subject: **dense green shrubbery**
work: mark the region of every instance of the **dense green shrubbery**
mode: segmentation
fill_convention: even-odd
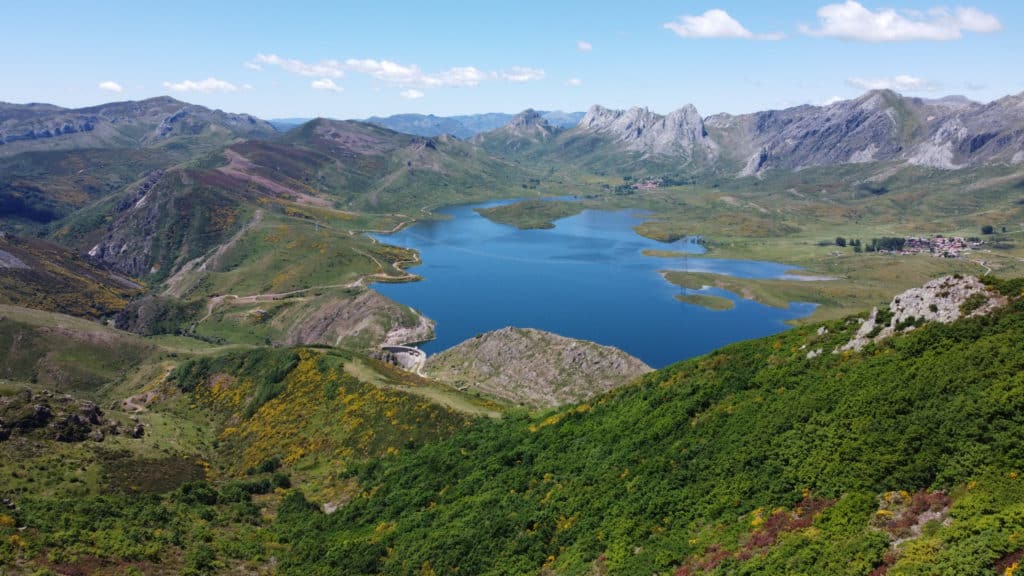
[[[186,302],[173,297],[147,295],[130,303],[115,316],[115,327],[124,330],[147,336],[162,334],[174,334],[183,332],[187,327],[188,323],[194,320],[203,305],[200,301]]]
[[[293,349],[258,349],[243,352],[231,353],[216,357],[203,357],[194,359],[180,365],[171,373],[170,378],[182,392],[191,392],[207,381],[210,376],[219,373],[230,374],[236,378],[251,380],[255,385],[254,393],[245,410],[246,416],[250,416],[261,406],[278,395],[284,388],[284,382],[289,373],[298,365],[300,355]]]
[[[260,509],[252,504],[250,494],[231,483],[219,489],[203,481],[187,483],[168,496],[129,494],[46,499],[28,498],[20,500],[15,518],[0,516],[0,535],[4,544],[14,542],[18,545],[6,552],[0,544],[0,560],[31,559],[42,553],[54,564],[73,566],[82,559],[93,558],[121,562],[142,562],[176,565],[181,560],[181,574],[208,574],[226,566],[229,561],[264,561],[265,531],[259,527]],[[16,540],[5,535],[6,527],[16,524],[25,527]]]
[[[454,436],[391,459],[369,462],[357,474],[365,493],[329,517],[302,505],[280,515],[277,531],[291,546],[280,562],[282,572],[292,574],[451,574],[536,574],[546,566],[561,574],[586,574],[599,569],[618,574],[686,573],[689,561],[721,573],[779,573],[866,574],[888,562],[890,574],[928,573],[985,575],[1003,557],[1024,546],[1010,538],[1024,523],[1024,487],[1008,479],[1024,461],[1024,347],[1024,314],[1019,303],[1006,313],[943,325],[930,324],[857,354],[825,354],[809,361],[800,347],[809,344],[831,350],[851,334],[853,324],[833,323],[824,338],[808,328],[733,346],[646,376],[642,384],[614,392],[596,402],[536,420],[520,415],[478,424]],[[901,558],[889,554],[888,536],[870,525],[883,491],[952,490],[952,524],[930,523],[924,536],[903,545]],[[813,519],[791,524],[765,547],[748,547],[764,533],[755,524],[761,510],[798,509],[808,496],[829,502]]]
[[[870,345],[863,353],[829,354],[852,335],[858,323],[835,320],[819,335],[816,325],[736,345],[667,368],[585,404],[534,416],[518,410],[499,421],[480,421],[449,436],[387,451],[389,457],[351,460],[335,473],[359,481],[356,497],[329,516],[295,490],[283,494],[270,527],[257,502],[279,501],[269,494],[292,483],[279,469],[302,461],[272,456],[288,446],[273,445],[249,463],[246,476],[216,484],[190,481],[168,496],[114,495],[73,499],[22,499],[15,517],[0,515],[0,563],[44,555],[57,566],[90,557],[128,562],[170,563],[184,574],[208,574],[266,562],[270,540],[279,573],[310,575],[347,574],[758,574],[993,574],[1024,558],[1024,442],[1024,304],[1017,298],[1003,311],[946,325],[925,323],[909,333]],[[384,432],[377,408],[395,408],[389,418],[401,424],[418,415],[378,389],[343,374],[343,359],[289,350],[260,350],[192,360],[173,373],[181,390],[194,390],[219,372],[249,381],[254,397],[272,398],[284,380],[291,383],[279,398],[303,403],[304,414],[313,414],[312,404],[366,403],[367,411],[357,411],[366,443]],[[1006,295],[1020,294],[1020,283],[988,281]],[[371,455],[398,441],[390,436]],[[808,348],[827,352],[807,359]]]

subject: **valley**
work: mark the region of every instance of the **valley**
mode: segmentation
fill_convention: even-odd
[[[377,123],[313,119],[282,133],[255,117],[223,113],[167,98],[75,110],[38,105],[0,106],[0,436],[0,568],[12,574],[541,574],[912,573],[932,564],[952,573],[983,573],[1019,558],[1019,430],[1021,290],[1024,224],[1014,96],[988,104],[949,105],[876,90],[829,106],[704,117],[691,105],[669,114],[594,107],[575,122],[529,110],[464,138],[428,132],[448,123],[419,117],[393,120],[425,134],[395,132]],[[905,317],[893,296],[943,276],[982,279],[984,296],[944,303],[942,316]],[[894,238],[979,237],[955,259],[875,250]],[[394,354],[409,344],[426,353],[403,370]],[[873,326],[879,329],[855,349],[843,346]]]

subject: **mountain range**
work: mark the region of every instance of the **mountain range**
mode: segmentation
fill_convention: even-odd
[[[704,116],[691,104],[664,115],[642,108],[452,117],[392,116],[393,129],[369,122],[311,119],[282,132],[265,121],[163,98],[71,110],[44,104],[0,104],[0,574],[33,574],[525,574],[549,576],[741,574],[1012,574],[1024,559],[1024,445],[1019,441],[1024,420],[1024,258],[1014,243],[1024,204],[1024,94],[982,104],[957,97],[929,100],[875,90],[850,101],[749,114]],[[829,317],[654,370],[621,351],[530,329],[510,328],[479,335],[430,358],[402,344],[432,339],[435,321],[375,290],[374,283],[415,281],[420,256],[381,237],[421,219],[440,224],[440,206],[529,197],[483,216],[526,228],[552,228],[558,218],[590,209],[640,209],[636,232],[663,240],[697,235],[713,257],[803,264],[808,274],[761,280],[682,270],[664,276],[683,290],[735,295],[730,304],[811,302],[836,307]],[[874,248],[911,235],[982,230],[968,258],[937,258]],[[636,304],[581,296],[578,307],[594,315]],[[596,258],[629,243],[594,245],[574,239],[580,258]],[[680,251],[644,250],[676,269]],[[894,294],[921,277],[926,287]],[[681,261],[700,270],[701,254]]]
[[[1024,163],[1024,94],[1006,97],[984,105],[957,96],[934,100],[905,97],[889,90],[875,90],[855,99],[822,106],[807,106],[737,115],[724,114],[702,117],[691,104],[662,116],[643,107],[616,111],[594,105],[575,127],[560,129],[527,110],[503,128],[476,136],[475,141],[492,151],[536,161],[552,158],[588,166],[607,164],[609,152],[633,159],[632,167],[656,166],[679,173],[712,172],[741,176],[762,175],[771,170],[799,171],[807,168],[857,164],[903,164],[951,170],[992,164],[1015,165]],[[533,137],[522,132],[524,122],[532,127]]]
[[[384,117],[373,116],[363,121],[399,132],[430,137],[448,134],[463,139],[468,139],[478,134],[496,129],[509,122],[516,115],[505,113],[486,113],[482,114],[447,116],[441,116],[417,114],[400,114]],[[548,111],[541,114],[552,125],[558,127],[570,127],[576,124],[584,114],[583,112]],[[310,120],[309,118],[288,118],[286,119],[273,119],[269,122],[279,130],[286,131]]]
[[[575,125],[565,128],[566,117],[530,110],[508,118],[496,114],[445,118],[480,131],[485,124],[506,121],[502,126],[464,140],[449,136],[416,136],[363,122],[316,119],[282,134],[266,122],[247,115],[229,114],[165,98],[71,110],[43,104],[0,105],[0,225],[15,233],[42,233],[126,275],[168,278],[228,240],[266,202],[344,211],[399,212],[410,207],[513,195],[517,187],[535,186],[541,170],[582,169],[640,176],[703,177],[745,177],[837,166],[853,167],[861,180],[880,182],[906,167],[950,170],[1000,166],[1005,172],[1024,162],[1024,95],[1008,96],[985,105],[957,97],[929,100],[905,97],[890,91],[871,91],[854,100],[741,115],[702,116],[691,104],[663,116],[641,107],[617,111],[594,105]],[[409,127],[426,118],[435,129],[442,118],[402,115],[387,121]]]

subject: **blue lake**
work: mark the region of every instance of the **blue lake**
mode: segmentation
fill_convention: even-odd
[[[401,284],[374,284],[375,289],[398,302],[411,306],[437,322],[436,339],[421,346],[429,355],[441,351],[480,333],[510,326],[535,328],[618,347],[656,368],[718,348],[728,343],[772,334],[787,329],[786,321],[811,314],[814,304],[794,303],[787,309],[770,308],[715,288],[701,292],[727,297],[736,303],[734,310],[714,311],[675,300],[681,289],[668,283],[658,272],[669,269],[714,272],[749,278],[779,278],[795,267],[779,263],[702,258],[658,258],[641,255],[641,250],[654,249],[693,253],[704,252],[700,245],[687,239],[668,244],[641,237],[631,229],[641,222],[643,213],[632,211],[591,211],[556,221],[554,230],[523,230],[491,222],[473,210],[512,202],[502,201],[445,208],[438,211],[451,219],[419,222],[396,233],[376,236],[379,241],[418,250],[424,263],[409,270],[423,277],[421,281]]]

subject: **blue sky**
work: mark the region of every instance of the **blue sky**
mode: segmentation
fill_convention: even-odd
[[[1013,0],[946,4],[928,1],[860,0],[706,2],[689,0],[617,2],[552,0],[507,2],[461,1],[234,2],[215,0],[64,2],[1,0],[5,42],[0,54],[0,102],[48,102],[71,107],[165,95],[234,112],[249,112],[265,118],[322,116],[352,118],[408,112],[446,115],[495,111],[515,112],[525,108],[583,110],[596,103],[618,108],[640,105],[664,113],[691,102],[705,115],[721,112],[738,113],[853,97],[872,87],[892,87],[905,94],[928,97],[959,93],[983,102],[1024,90],[1024,3]]]

